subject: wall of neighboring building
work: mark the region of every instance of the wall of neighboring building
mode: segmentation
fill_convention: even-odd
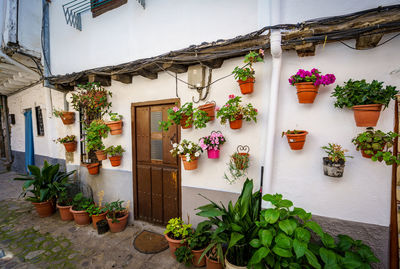
[[[41,40],[42,18],[42,0],[18,0],[18,39],[19,45],[28,50],[32,51],[36,56],[40,57],[42,51]]]

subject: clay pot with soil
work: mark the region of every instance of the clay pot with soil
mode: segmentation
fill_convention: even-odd
[[[88,164],[87,167],[89,174],[93,175],[97,175],[99,173],[99,169],[100,163],[91,163],[93,164]]]
[[[185,155],[181,155],[180,157],[181,157],[184,167],[185,170],[193,170],[197,169],[198,165],[198,157],[191,156],[191,160],[189,161],[187,161],[187,159]]]
[[[97,150],[95,153],[97,158],[99,161],[104,160],[108,159],[107,158],[107,154],[105,150]]]
[[[123,211],[119,212],[116,212],[115,215],[111,215],[114,213],[108,214],[107,214],[106,218],[111,232],[115,233],[122,232],[126,227],[128,222],[129,212]]]
[[[239,80],[237,81],[240,87],[241,93],[245,95],[247,94],[251,94],[254,90],[255,77],[248,77],[247,80],[243,81],[244,80]]]
[[[299,130],[292,130],[294,131],[288,130],[287,132],[283,132],[282,135],[282,136],[286,135],[289,145],[292,150],[302,150],[304,146],[308,132],[307,131]]]
[[[297,94],[299,103],[304,104],[309,104],[313,103],[318,93],[319,86],[315,86],[313,82],[302,82],[300,83],[296,83],[295,85],[297,90]]]
[[[239,117],[238,115],[234,121],[229,121],[230,127],[232,129],[240,129],[242,128],[243,116],[244,115],[239,115]]]
[[[66,221],[74,220],[74,217],[70,210],[72,206],[70,205],[63,206],[58,204],[56,205],[60,213],[60,216],[61,220]]]
[[[210,102],[212,103],[209,103],[199,106],[198,109],[206,112],[208,117],[210,118],[209,121],[213,121],[215,118],[215,109],[216,105],[215,102]]]
[[[361,127],[375,127],[379,119],[382,106],[381,104],[371,104],[369,105],[361,105],[353,106],[352,108],[354,113],[354,117],[356,124],[356,126]]]
[[[74,210],[73,207],[71,207],[70,212],[73,214],[74,220],[77,225],[80,225],[85,226],[90,224],[91,219],[88,213],[84,210]]]
[[[47,200],[49,201],[41,202],[32,202],[39,216],[40,217],[42,218],[51,216],[55,212],[54,207],[54,201],[52,200]]]
[[[75,121],[75,112],[72,112],[62,111],[60,115],[60,117],[64,125],[70,125],[74,123]]]

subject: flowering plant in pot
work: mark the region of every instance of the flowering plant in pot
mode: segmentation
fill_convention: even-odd
[[[61,118],[62,121],[64,125],[69,125],[74,123],[75,121],[75,112],[64,111],[56,109],[53,110],[53,115],[57,118]]]
[[[122,153],[126,151],[123,149],[121,145],[116,145],[118,146],[112,146],[108,147],[105,151],[106,153],[109,157],[110,162],[113,167],[121,165]]]
[[[109,127],[110,131],[111,136],[112,135],[115,135],[122,134],[122,125],[123,127],[122,121],[122,117],[124,116],[117,114],[119,113],[114,113],[110,112],[109,114],[110,118],[110,121],[104,123]]]
[[[95,203],[90,204],[86,211],[88,213],[92,220],[92,224],[95,229],[97,229],[97,225],[96,227],[97,222],[101,220],[105,220],[106,218],[107,209],[104,207],[103,207],[102,203],[104,195],[104,191],[99,191],[101,192],[98,192],[99,201],[97,204]]]
[[[336,79],[334,75],[332,74],[321,75],[321,73],[318,69],[314,68],[310,70],[312,71],[308,71],[301,69],[299,69],[296,74],[292,75],[289,79],[289,83],[297,88],[297,94],[299,103],[313,103],[317,94],[318,94],[318,90],[320,85],[328,85],[334,83]]]
[[[207,220],[198,224],[198,225],[195,230],[192,234],[187,240],[187,244],[190,249],[192,254],[193,254],[192,260],[192,264],[197,267],[202,267],[206,265],[206,260],[205,258],[201,259],[200,258],[205,249],[209,244],[211,240],[212,230],[211,232],[212,222],[211,222]]]
[[[205,111],[194,107],[192,102],[188,102],[179,108],[180,107],[174,106],[173,108],[169,108],[167,112],[168,113],[168,117],[167,121],[159,121],[160,129],[167,131],[172,124],[180,125],[184,129],[189,129],[194,125],[196,129],[206,128],[206,124],[210,119],[210,118]]]
[[[343,149],[342,146],[338,145],[339,144],[328,143],[328,146],[324,146],[322,147],[328,155],[328,157],[323,157],[323,164],[324,174],[331,177],[342,177],[343,175],[346,159],[347,158],[353,158],[352,156],[344,155],[346,154],[344,153],[349,151],[347,149]]]
[[[193,231],[191,227],[191,224],[185,224],[181,218],[173,218],[168,221],[168,223],[164,232],[165,237],[168,242],[170,250],[172,257],[176,258],[175,253],[176,249],[184,245],[184,241],[188,238],[189,238]]]
[[[375,127],[379,118],[381,109],[387,107],[392,99],[394,100],[397,93],[396,87],[388,85],[384,89],[383,82],[378,82],[376,79],[369,83],[364,80],[353,80],[351,79],[346,82],[344,86],[337,86],[331,96],[336,98],[335,107],[341,108],[345,107],[353,109],[356,125],[360,127]]]
[[[394,156],[390,149],[395,145],[394,142],[395,138],[399,136],[397,133],[391,132],[386,133],[380,130],[375,131],[370,126],[366,131],[357,135],[352,141],[355,146],[356,144],[356,150],[361,152],[363,157],[367,158],[371,158],[372,161],[384,161],[387,165],[391,165],[395,163],[400,165],[400,160],[399,156]]]
[[[172,146],[174,147],[170,150],[171,154],[175,157],[180,156],[183,162],[185,171],[186,170],[193,170],[197,169],[198,163],[198,159],[200,156],[202,152],[201,148],[198,144],[188,140],[184,139],[179,144],[175,143]]]
[[[231,129],[240,129],[242,126],[242,120],[258,122],[256,118],[258,114],[258,110],[250,103],[246,105],[242,106],[241,103],[241,97],[239,96],[229,95],[229,99],[225,105],[221,108],[216,108],[217,112],[217,118],[221,118],[220,119],[221,124],[225,124],[229,121]]]
[[[98,161],[107,159],[107,156],[104,150],[105,147],[102,141],[103,138],[107,138],[108,136],[109,128],[105,123],[103,120],[93,120],[88,127],[85,128],[86,135],[85,137],[86,145],[86,149],[88,152],[93,151],[95,151],[97,159],[100,160]]]
[[[108,212],[107,213],[106,217],[108,224],[110,228],[110,231],[114,233],[121,232],[126,228],[128,220],[129,214],[129,201],[127,202],[127,206],[125,207],[121,206],[124,201],[117,200],[110,203],[106,203],[105,207]]]
[[[218,159],[219,157],[220,148],[226,141],[225,137],[223,136],[221,132],[217,131],[217,132],[213,131],[212,130],[211,135],[203,137],[199,140],[199,145],[202,149],[203,150],[207,150],[209,160],[210,159]]]
[[[29,175],[22,177],[13,178],[16,180],[22,180],[26,182],[22,185],[23,190],[20,196],[25,197],[29,193],[33,194],[25,199],[29,201],[34,205],[36,210],[40,217],[48,217],[54,213],[55,199],[59,193],[63,190],[64,187],[68,185],[68,178],[76,171],[65,172],[59,171],[60,164],[52,165],[45,160],[42,168],[32,165],[28,165]]]
[[[308,132],[303,130],[289,130],[285,132],[282,132],[282,137],[286,135],[289,145],[292,150],[302,150],[305,143]]]
[[[56,142],[63,144],[67,152],[75,152],[76,150],[77,145],[76,136],[74,135],[67,135],[67,136],[60,138],[57,139]]]
[[[254,63],[259,62],[263,62],[264,51],[261,48],[258,53],[254,51],[250,51],[247,55],[245,55],[244,61],[247,65],[243,67],[236,66],[233,71],[232,74],[233,72],[235,78],[239,84],[242,94],[248,94],[252,93],[254,89],[255,77],[255,72],[253,66]]]
[[[228,183],[232,184],[238,180],[239,179],[246,176],[247,174],[247,170],[249,166],[249,159],[250,155],[247,151],[247,153],[241,153],[237,152],[230,156],[230,161],[228,165],[228,169],[230,176],[230,177],[225,173],[224,172],[224,177],[228,182]]]
[[[77,193],[74,197],[72,202],[72,206],[70,210],[74,217],[74,220],[77,225],[89,225],[91,219],[87,211],[86,210],[93,204],[93,200],[84,196],[83,193]]]

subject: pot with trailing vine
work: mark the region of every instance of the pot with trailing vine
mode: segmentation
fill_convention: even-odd
[[[322,73],[318,69],[314,68],[310,71],[308,71],[301,69],[299,69],[296,74],[291,76],[289,79],[289,83],[297,88],[297,94],[299,103],[304,104],[309,104],[313,103],[318,93],[319,87],[321,85],[328,85],[334,83],[336,79],[333,74],[319,75]]]
[[[209,102],[211,103],[207,103],[198,107],[198,109],[204,111],[209,118],[209,121],[213,121],[215,118],[215,109],[216,105],[215,102]]]
[[[236,95],[236,98],[233,94],[229,95],[229,99],[224,106],[220,108],[218,107],[216,108],[217,114],[217,118],[220,118],[220,121],[223,125],[229,122],[231,129],[241,129],[243,120],[248,121],[252,121],[257,122],[256,116],[257,118],[258,113],[257,109],[250,103],[246,105],[241,105],[241,97]]]
[[[54,109],[53,111],[53,115],[58,118],[58,117],[61,118],[62,121],[64,125],[69,125],[74,123],[75,121],[75,112],[62,111],[60,110]]]
[[[289,145],[292,150],[302,150],[304,146],[308,132],[303,130],[289,130],[285,132],[282,132],[282,138],[285,134],[286,135]]]
[[[97,175],[99,172],[100,163],[96,162],[96,163],[87,164],[86,166],[90,175]]]
[[[110,121],[104,123],[109,127],[110,131],[111,136],[112,135],[115,135],[122,134],[122,125],[123,127],[122,119],[122,115],[120,115],[117,113],[109,113],[110,119]]]
[[[211,135],[200,138],[199,142],[199,146],[201,147],[203,151],[207,149],[207,154],[209,159],[218,159],[220,154],[220,148],[226,141],[225,137],[224,137],[220,131],[213,131],[212,130]]]
[[[255,72],[253,66],[254,63],[263,61],[264,52],[261,48],[258,53],[253,51],[251,51],[246,55],[245,56],[244,61],[247,65],[243,67],[236,66],[232,72],[240,87],[241,93],[245,95],[246,94],[251,94],[254,90],[255,77]]]
[[[109,157],[110,162],[113,167],[119,166],[121,163],[122,155],[125,151],[120,144],[116,146],[111,146],[106,149],[106,153]]]
[[[167,241],[169,246],[170,252],[173,258],[176,258],[175,253],[176,249],[184,245],[185,244],[184,242],[189,238],[193,231],[191,227],[191,224],[185,224],[181,218],[173,218],[169,220],[165,231],[164,230],[164,235]]]
[[[179,144],[175,143],[171,146],[173,147],[170,151],[173,157],[179,156],[182,160],[184,167],[185,170],[193,170],[197,169],[198,165],[198,159],[202,153],[202,149],[198,144],[188,140],[184,139]]]
[[[362,127],[372,127],[376,126],[379,119],[381,110],[387,107],[392,99],[394,100],[397,93],[396,87],[388,85],[384,89],[383,82],[378,82],[376,79],[369,83],[364,80],[354,80],[351,79],[346,82],[344,86],[337,86],[332,94],[333,97],[336,97],[335,107],[343,108],[344,107],[351,108],[354,113],[354,118],[357,126]]]
[[[87,210],[93,203],[93,200],[84,196],[83,193],[77,193],[73,199],[72,204],[70,211],[73,214],[75,223],[82,226],[89,225],[91,220],[91,219]]]
[[[122,232],[126,227],[128,222],[129,212],[128,208],[122,206],[123,201],[118,200],[110,203],[106,203],[105,208],[107,211],[106,218],[111,232],[115,233]]]
[[[323,170],[325,175],[332,177],[342,177],[343,175],[345,166],[346,158],[353,158],[352,156],[348,156],[344,153],[349,151],[347,149],[343,149],[342,146],[338,145],[339,144],[328,143],[328,146],[324,146],[322,147],[328,155],[328,157],[323,157]]]
[[[66,152],[75,152],[77,147],[76,135],[69,135],[64,137],[56,139],[57,144],[58,143],[60,143],[64,145]]]

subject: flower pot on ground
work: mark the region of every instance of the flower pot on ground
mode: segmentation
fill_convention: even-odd
[[[225,105],[221,108],[216,107],[217,114],[217,118],[221,118],[220,119],[221,124],[225,124],[229,121],[231,129],[240,129],[242,125],[242,120],[248,121],[252,121],[257,122],[256,118],[258,113],[257,109],[253,107],[250,103],[246,105],[241,105],[241,97],[232,95],[229,95],[229,99]]]
[[[72,200],[68,193],[67,188],[66,186],[62,186],[61,188],[60,186],[60,191],[57,196],[57,208],[59,209],[60,215],[61,220],[65,221],[74,220],[73,215],[70,211],[70,209],[72,206]]]
[[[121,232],[126,228],[128,222],[129,212],[127,208],[122,206],[123,201],[118,200],[110,203],[106,203],[105,208],[108,211],[106,217],[110,230],[110,231],[114,233]]]
[[[55,109],[53,111],[53,115],[56,117],[62,118],[61,119],[64,125],[69,125],[74,123],[75,121],[75,112],[62,111]]]
[[[328,157],[323,157],[323,166],[324,174],[331,177],[342,177],[343,175],[346,159],[347,158],[352,158],[352,156],[346,156],[345,154],[348,150],[342,148],[340,145],[336,144],[329,143],[328,146],[324,146],[322,147],[328,155]]]
[[[55,211],[54,208],[54,201],[52,200],[47,200],[49,201],[41,202],[32,202],[39,216],[40,217],[42,218],[51,216]]]
[[[206,260],[204,256],[202,258],[202,255],[204,251],[210,242],[211,240],[212,230],[211,232],[212,222],[210,221],[204,221],[200,223],[199,223],[196,229],[192,235],[188,238],[187,243],[189,248],[190,248],[192,255],[192,264],[197,267],[202,267],[206,265]]]
[[[168,242],[171,255],[174,258],[176,258],[175,253],[176,249],[184,245],[183,241],[187,239],[192,233],[191,224],[185,224],[181,218],[173,218],[169,220],[169,221],[164,232],[165,237]]]
[[[122,155],[125,151],[120,144],[116,146],[111,146],[106,149],[106,152],[109,157],[111,164],[114,167],[119,166],[121,163]]]
[[[74,220],[77,225],[89,225],[91,220],[91,219],[88,212],[86,211],[93,203],[92,199],[84,197],[82,193],[79,193],[74,196],[72,203],[72,206],[70,210],[74,217]]]
[[[172,156],[176,157],[177,156],[181,157],[184,165],[184,169],[187,170],[193,170],[197,168],[198,160],[202,151],[202,148],[197,144],[191,141],[184,139],[179,144],[175,143],[172,145],[173,147],[170,151],[172,155]]]
[[[206,269],[222,269],[224,268],[222,264],[222,263],[217,260],[215,260],[211,258],[207,255],[206,256]]]
[[[86,210],[91,218],[92,220],[92,224],[95,230],[96,228],[97,230],[97,222],[101,221],[102,220],[106,220],[107,209],[106,208],[102,206],[102,203],[104,195],[104,191],[100,191],[99,193],[98,191],[98,197],[99,201],[98,204],[94,203],[90,204],[88,208]]]
[[[122,120],[122,115],[120,115],[117,113],[109,113],[110,117],[110,121],[106,122],[105,124],[109,127],[111,136],[112,135],[115,135],[122,134],[122,125],[123,127]]]
[[[56,142],[59,143],[63,144],[67,152],[75,152],[77,147],[76,136],[74,135],[67,135],[67,136],[60,138],[57,139]]]
[[[226,257],[225,259],[225,268],[228,269],[245,269],[247,268],[247,264],[246,266],[238,266],[230,263]]]
[[[215,109],[216,105],[215,102],[210,102],[212,103],[207,103],[198,107],[198,109],[203,111],[206,112],[208,117],[209,117],[209,121],[213,121],[215,118]]]
[[[100,163],[90,163],[92,164],[88,164],[87,167],[89,174],[93,175],[97,175],[99,173],[99,169]]]
[[[289,84],[296,86],[299,103],[305,104],[309,104],[314,102],[316,95],[317,97],[319,86],[322,85],[328,85],[334,83],[336,79],[333,74],[319,75],[322,73],[318,69],[314,68],[310,71],[308,71],[301,69],[299,69],[296,74],[291,76],[289,79]]]
[[[59,209],[60,215],[61,220],[66,221],[72,220],[74,219],[73,215],[70,211],[71,207],[72,207],[71,205],[63,206],[62,206],[57,203],[57,208]]]
[[[199,145],[202,149],[203,151],[207,149],[208,158],[211,159],[217,159],[219,158],[220,148],[226,141],[225,137],[224,137],[220,131],[212,131],[210,135],[208,136],[202,137],[199,141]]]
[[[346,81],[344,86],[337,86],[332,94],[333,97],[336,97],[335,107],[344,108],[342,107],[352,108],[354,112],[354,116],[357,126],[362,127],[375,127],[380,115],[381,107],[386,108],[392,99],[394,100],[397,93],[396,87],[388,85],[384,89],[383,83],[375,80],[368,84],[365,80],[354,80],[356,81],[350,80]]]
[[[288,130],[287,132],[283,132],[282,134],[282,138],[285,134],[286,135],[289,145],[292,150],[302,150],[304,146],[308,132],[303,130]]]
[[[244,63],[248,63],[248,68],[247,66],[241,67],[237,66],[233,71],[232,74],[233,72],[235,78],[239,84],[240,88],[242,94],[251,94],[254,90],[255,77],[254,79],[255,72],[253,66],[254,63],[263,61],[264,52],[261,48],[258,53],[253,51],[251,51],[245,56]]]

